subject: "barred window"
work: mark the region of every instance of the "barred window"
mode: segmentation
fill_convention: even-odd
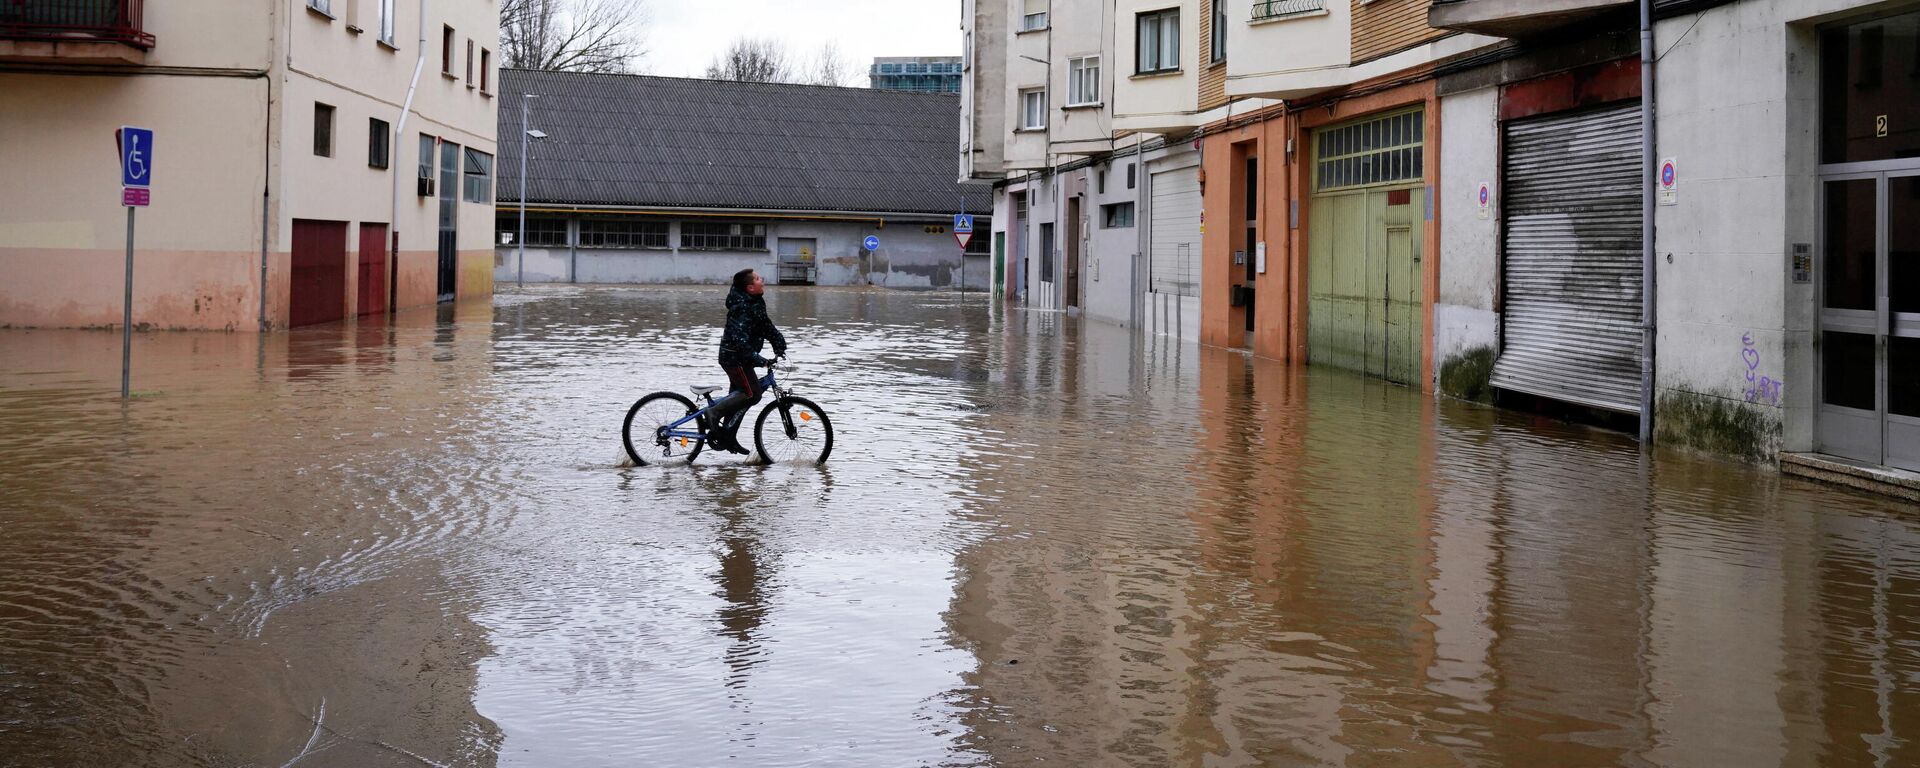
[[[579,246],[585,248],[667,248],[669,228],[668,222],[625,219],[583,219],[580,223]]]
[[[567,247],[567,220],[563,218],[537,217],[529,216],[526,220],[526,245],[530,247]],[[517,215],[504,215],[497,217],[496,231],[500,235],[497,239],[503,246],[516,244],[519,231],[519,219]]]
[[[690,249],[721,250],[767,250],[764,224],[686,222],[681,225],[680,247]]]
[[[1317,144],[1315,175],[1315,189],[1324,190],[1423,179],[1424,112],[1417,110],[1319,131],[1315,137]]]

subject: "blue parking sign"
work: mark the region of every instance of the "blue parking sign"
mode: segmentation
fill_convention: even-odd
[[[154,134],[151,129],[131,127],[123,127],[116,132],[118,144],[123,178],[123,186],[138,187],[150,187],[152,183],[152,171]]]

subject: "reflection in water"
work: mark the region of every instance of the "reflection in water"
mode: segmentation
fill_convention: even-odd
[[[712,290],[548,288],[376,322],[268,336],[172,334],[139,338],[133,404],[116,401],[117,335],[0,331],[0,743],[0,765],[159,765],[1004,765],[1916,765],[1920,730],[1920,528],[1910,506],[1782,478],[1768,471],[1639,447],[1622,435],[1420,396],[1376,381],[1133,337],[1124,330],[943,295],[776,288],[769,300],[802,365],[788,383],[832,411],[840,435],[831,467],[755,467],[728,456],[677,468],[615,469],[618,414],[640,392],[719,382],[710,360],[725,308]]]

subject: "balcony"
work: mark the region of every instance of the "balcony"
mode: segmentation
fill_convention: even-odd
[[[11,62],[73,64],[145,64],[146,53],[156,44],[155,37],[143,30],[143,0],[0,0],[0,61]]]
[[[1430,26],[1506,38],[1522,38],[1568,25],[1609,10],[1633,7],[1636,0],[1436,0],[1431,6],[1428,19]]]
[[[1325,0],[1256,0],[1253,5],[1250,22],[1259,23],[1326,13]]]

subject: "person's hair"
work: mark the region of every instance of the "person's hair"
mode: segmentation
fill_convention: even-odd
[[[736,289],[745,289],[752,282],[752,278],[755,273],[755,269],[750,268],[737,271],[732,278],[732,286]]]

